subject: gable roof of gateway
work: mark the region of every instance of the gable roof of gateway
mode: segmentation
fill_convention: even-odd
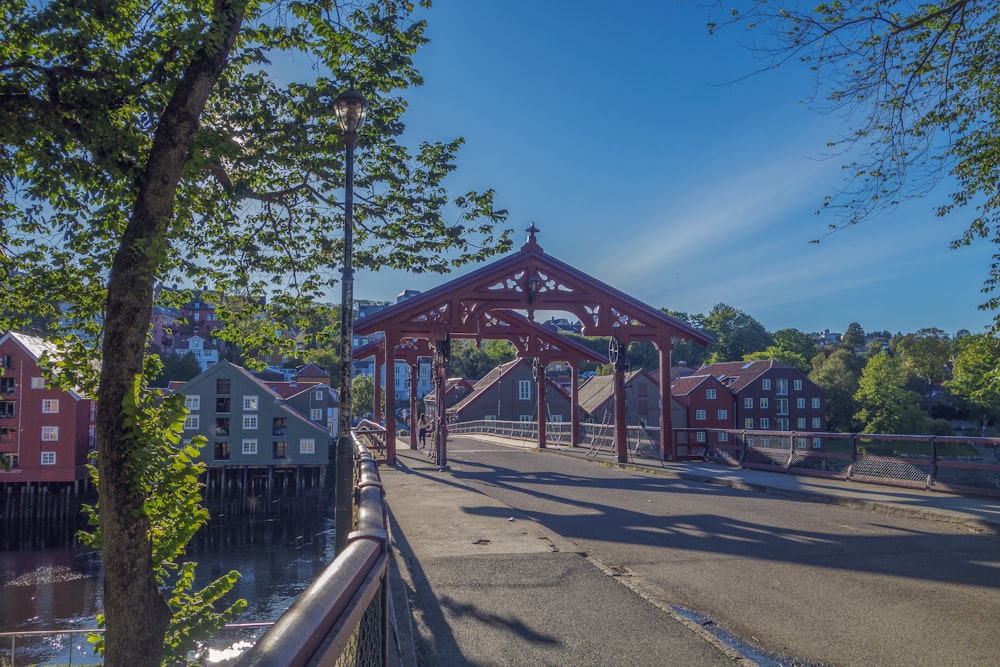
[[[481,320],[489,311],[498,309],[537,310],[560,310],[572,312],[580,319],[585,335],[615,335],[628,340],[651,340],[665,335],[707,344],[712,340],[710,336],[546,254],[536,240],[537,229],[532,225],[526,242],[520,250],[474,271],[358,320],[355,325],[355,334],[364,335],[393,328],[401,337],[452,334],[470,336],[484,333]],[[536,291],[528,294],[533,279]]]

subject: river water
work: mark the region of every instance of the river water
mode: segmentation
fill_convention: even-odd
[[[198,587],[235,568],[242,576],[230,596],[248,600],[247,610],[237,619],[238,623],[274,622],[333,558],[334,540],[331,519],[316,515],[253,521],[230,521],[218,516],[189,544],[189,558],[197,562]],[[0,549],[0,632],[44,630],[95,629],[95,618],[102,606],[102,569],[99,554],[67,539],[65,530],[48,536],[34,536],[19,548]],[[84,634],[16,637],[16,664],[59,665],[93,665],[101,662],[91,651]],[[208,645],[223,650],[249,635],[260,636],[264,628],[228,630]],[[11,639],[0,640],[0,665],[11,665]],[[8,547],[19,543],[9,538],[1,543]]]

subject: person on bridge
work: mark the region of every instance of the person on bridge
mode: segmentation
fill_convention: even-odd
[[[424,449],[426,446],[426,438],[428,427],[427,420],[425,414],[421,413],[418,419],[418,429],[419,449]]]

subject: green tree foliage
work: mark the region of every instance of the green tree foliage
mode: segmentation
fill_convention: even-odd
[[[880,352],[869,359],[860,377],[858,390],[855,395],[859,408],[854,418],[862,425],[863,431],[869,433],[904,434],[928,434],[931,424],[930,419],[920,406],[922,398],[920,394],[907,388],[909,377],[908,371],[900,358],[891,356],[885,352]]]
[[[925,393],[929,393],[934,386],[939,385],[949,376],[949,363],[954,356],[955,348],[954,342],[942,330],[934,328],[924,328],[914,333],[905,335],[896,342],[895,350],[909,370],[926,384]]]
[[[847,329],[841,340],[842,346],[849,350],[855,350],[865,347],[866,343],[866,339],[865,332],[858,322],[853,322],[849,324]]]
[[[146,340],[156,284],[175,282],[227,295],[217,312],[226,324],[261,322],[259,327],[226,326],[221,333],[249,358],[271,354],[301,300],[323,297],[338,280],[337,262],[342,256],[344,143],[330,102],[353,78],[369,102],[369,120],[361,134],[355,177],[355,259],[357,267],[442,271],[510,249],[509,233],[495,230],[506,214],[494,208],[492,191],[450,194],[444,185],[462,142],[402,142],[403,90],[421,82],[411,57],[426,40],[409,0],[303,1],[218,0],[214,3],[56,0],[42,3],[13,0],[0,4],[0,208],[0,272],[4,279],[0,329],[16,328],[29,320],[56,321],[64,304],[61,369],[67,379],[97,398],[100,529],[105,574],[106,666],[144,667],[158,663],[171,618],[153,566],[154,532],[146,503],[141,426],[125,417],[126,402],[146,365]],[[268,61],[308,63],[291,74],[276,76]]]
[[[1000,90],[997,64],[1000,60],[1000,6],[992,0],[951,0],[944,2],[904,3],[897,0],[872,0],[804,5],[780,0],[755,0],[748,3],[718,2],[719,6],[733,4],[725,23],[742,23],[760,34],[755,43],[767,60],[764,67],[776,67],[796,58],[815,71],[820,95],[828,98],[822,108],[848,111],[853,127],[832,145],[849,153],[846,184],[824,203],[842,213],[842,220],[829,226],[834,229],[852,225],[895,207],[906,198],[925,196],[943,179],[955,190],[934,209],[939,217],[962,211],[968,226],[951,245],[962,246],[983,238],[1000,243],[1000,197],[996,185],[1000,180]],[[981,308],[995,310],[1000,306],[1000,253],[996,253],[985,280],[984,292],[991,295]]]
[[[855,397],[859,387],[859,381],[865,361],[845,348],[839,348],[827,354],[819,354],[812,358],[812,369],[808,376],[814,383],[826,392],[826,416],[829,430],[849,433],[857,429],[853,416],[859,410]]]
[[[741,360],[748,355],[764,350],[772,344],[773,338],[759,322],[751,316],[724,303],[716,305],[704,319],[702,329],[714,337],[713,342],[708,346],[709,354],[709,363],[716,363]]]
[[[351,395],[353,403],[352,409],[355,416],[363,416],[369,414],[374,414],[374,380],[371,376],[365,375],[356,375],[352,378],[351,387]]]
[[[460,339],[452,341],[449,368],[449,377],[460,377],[474,382],[480,379],[496,366],[493,359],[484,348],[476,345],[475,341]]]
[[[800,355],[808,362],[816,355],[818,350],[816,342],[813,337],[803,332],[796,329],[787,328],[775,331],[773,335],[774,341],[774,345],[781,349]],[[799,369],[806,373],[809,369]]]
[[[698,368],[707,360],[710,352],[708,347],[690,341],[683,340],[674,342],[672,354],[672,365],[684,364],[693,368]],[[698,314],[693,314],[661,308],[666,314],[690,326],[705,330],[705,316]]]
[[[167,387],[171,381],[181,381],[185,382],[195,377],[201,373],[201,368],[193,352],[189,351],[181,355],[170,353],[157,353],[163,366],[151,385],[161,387]]]
[[[777,345],[771,345],[764,350],[745,355],[743,361],[754,361],[773,360],[787,365],[800,371],[805,374],[808,373],[811,367],[809,362],[803,355],[783,348]]]
[[[980,420],[983,435],[989,421],[1000,417],[1000,339],[993,335],[981,334],[965,336],[958,341],[958,351],[954,361],[952,380],[947,383],[947,387],[952,393],[968,402],[973,407]]]

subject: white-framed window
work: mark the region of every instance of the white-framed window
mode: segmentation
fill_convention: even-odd
[[[703,431],[700,431],[696,432],[696,442],[700,443],[704,443],[706,440],[706,433]]]
[[[759,405],[761,409],[765,409],[768,408],[768,398],[766,397],[760,397],[759,401]]]
[[[819,409],[820,407],[820,400],[821,399],[813,397],[812,400],[811,404],[813,409]]]
[[[788,380],[785,378],[776,378],[776,391],[777,395],[788,395]]]
[[[320,401],[324,400],[324,390],[320,389],[315,391],[314,396],[315,400]]]
[[[790,430],[789,427],[789,422],[788,418],[781,417],[776,419],[776,429],[780,431],[786,431]]]
[[[242,454],[247,455],[256,455],[258,450],[257,439],[242,439]]]
[[[752,409],[754,406],[754,401],[752,397],[745,397],[744,400],[744,407],[747,409]]]
[[[243,395],[243,411],[257,411],[258,409],[259,398],[258,395]]]
[[[185,407],[190,411],[196,411],[200,410],[200,395],[186,395],[185,400]]]
[[[762,389],[765,390],[770,390],[771,388],[771,380],[769,379],[763,379],[762,382]]]
[[[31,377],[30,384],[31,389],[44,389],[46,385],[44,377],[39,377]]]
[[[703,409],[700,409],[695,411],[695,419],[699,421],[703,421],[707,419],[707,411]]]
[[[485,422],[494,423],[498,420],[496,415],[484,415],[483,419]]]
[[[813,447],[814,449],[818,449],[822,448],[822,438],[820,437],[815,437],[812,439],[813,443]]]
[[[41,440],[49,442],[58,441],[59,439],[59,426],[41,426]]]
[[[764,418],[760,418],[760,428],[761,430],[765,430],[769,428],[769,419],[765,417]]]
[[[753,429],[753,418],[745,418],[744,423],[744,428],[749,429]]]
[[[720,420],[727,420],[728,418],[728,410],[726,409],[719,409],[717,412],[717,418]]]
[[[321,421],[323,418],[323,408],[311,408],[310,413],[311,419],[315,421]]]
[[[49,414],[55,414],[59,412],[59,399],[43,399],[41,409],[42,413]]]
[[[198,430],[200,427],[200,415],[195,415],[189,414],[185,420],[184,430]]]
[[[520,380],[518,386],[518,396],[519,400],[531,400],[531,380]]]
[[[793,389],[797,391],[802,390],[802,380],[800,379],[796,379],[794,380],[793,381]]]
[[[815,416],[812,420],[812,428],[817,429],[821,428],[821,418]]]
[[[315,454],[315,438],[301,438],[300,441],[300,454]]]
[[[554,414],[550,415],[549,420],[550,421],[554,423],[560,423],[564,420],[563,419],[561,414]]]
[[[722,431],[721,430],[718,434],[718,440],[720,443],[724,442],[728,442],[728,432]]]
[[[523,415],[519,415],[519,421],[523,423],[532,421],[532,417],[531,415],[527,415],[521,414]]]
[[[798,417],[800,418],[797,418],[797,428],[806,428],[806,418],[802,417]]]
[[[710,389],[706,389],[706,399],[715,399],[717,394],[716,393],[716,389],[712,388],[708,388]]]
[[[244,415],[242,425],[244,430],[258,430],[258,416],[254,414],[249,415]]]
[[[797,398],[796,403],[798,409],[805,409],[806,405],[806,400],[804,397],[801,397]]]
[[[56,452],[52,451],[42,451],[40,458],[40,465],[55,465],[57,460],[56,457]]]
[[[777,415],[789,415],[789,404],[788,399],[782,398],[777,400]]]

